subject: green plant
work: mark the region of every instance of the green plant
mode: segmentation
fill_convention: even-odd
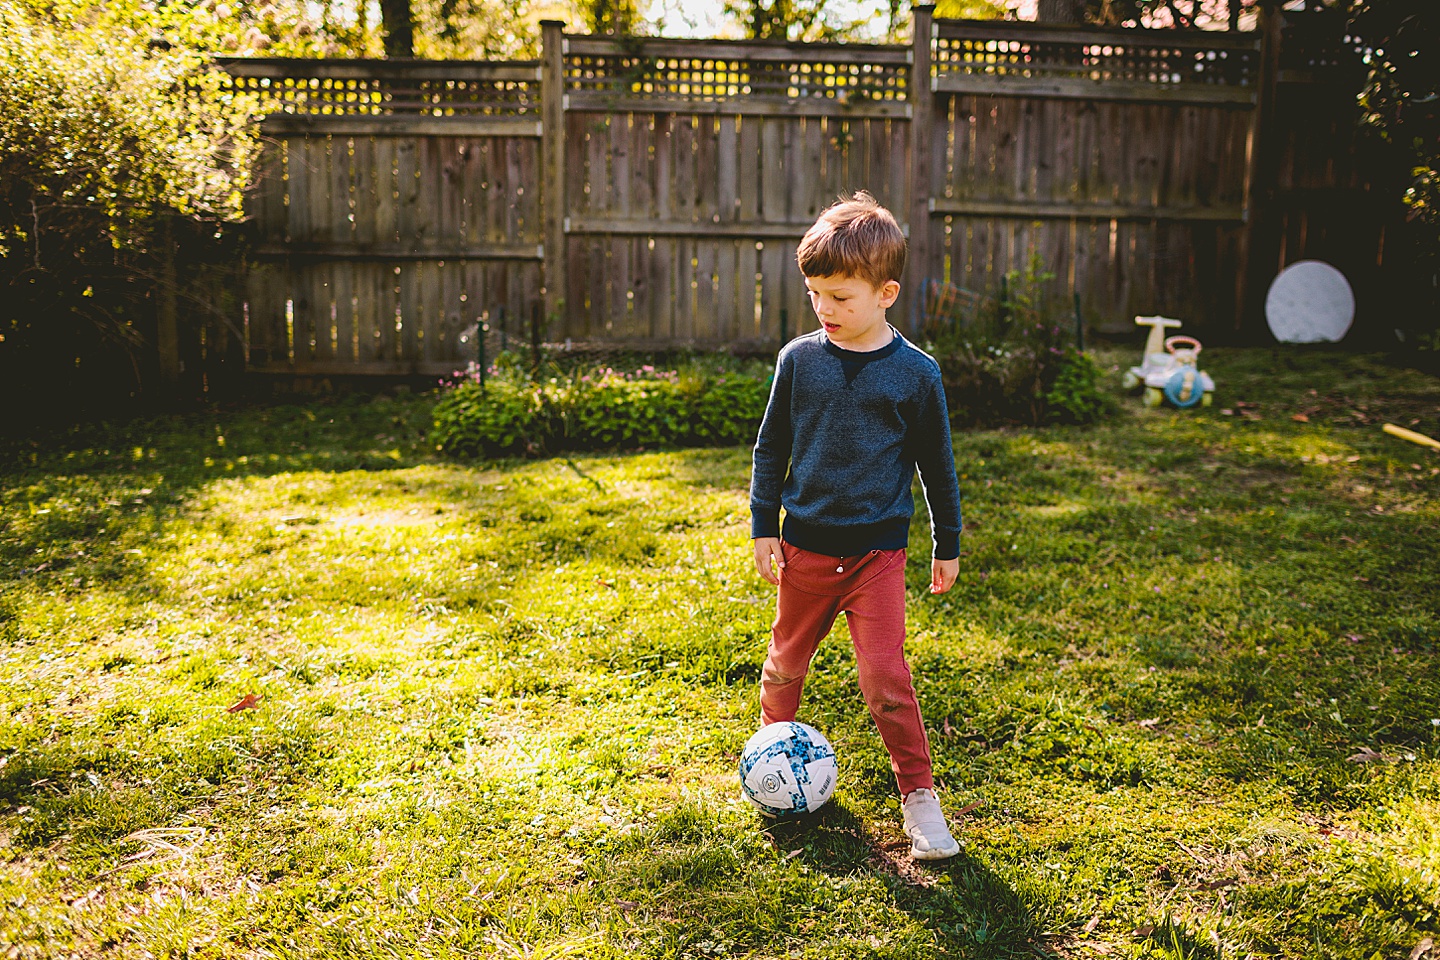
[[[931,351],[940,365],[953,421],[970,426],[1021,423],[1036,425],[1047,422],[1086,423],[1100,418],[1108,408],[1101,389],[1098,367],[1072,344],[1067,326],[1059,321],[1045,292],[1054,275],[1044,270],[1038,254],[1032,251],[1024,271],[1011,271],[998,297],[978,298],[977,308],[939,318],[925,331]]]
[[[1101,389],[1102,372],[1090,354],[1067,348],[1059,365],[1054,381],[1045,397],[1048,419],[1054,422],[1079,424],[1092,422],[1101,418],[1112,406],[1111,400]]]
[[[690,432],[696,443],[702,445],[728,445],[752,442],[768,401],[769,386],[767,381],[756,376],[733,373],[721,373],[709,381],[708,387],[695,395],[691,402]]]
[[[467,380],[448,392],[434,408],[431,438],[437,448],[455,456],[468,457],[540,453],[554,433],[551,412],[553,405],[543,386],[518,375],[492,376],[483,386],[476,380]]]
[[[518,365],[501,358],[490,369],[482,387],[477,370],[470,371],[437,403],[431,437],[437,448],[454,456],[534,455],[568,450],[652,448],[665,445],[686,446],[728,445],[751,441],[758,427],[768,395],[768,384],[757,367],[737,371],[713,362],[696,362],[676,370],[661,370],[648,363],[628,372],[609,367],[547,370],[550,375],[531,381]]]
[[[643,369],[634,377],[608,369],[596,376],[584,375],[572,380],[563,391],[566,399],[563,405],[564,432],[567,446],[578,449],[651,447],[667,442],[683,442],[686,438],[689,415],[689,398],[678,382],[678,375],[673,373],[656,376],[653,368]]]

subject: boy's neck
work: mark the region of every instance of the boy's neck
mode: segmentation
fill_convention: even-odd
[[[848,352],[861,353],[866,353],[881,349],[891,343],[899,335],[887,321],[883,321],[873,336],[859,342],[849,341],[844,345],[835,342],[826,336],[827,341],[837,349]]]

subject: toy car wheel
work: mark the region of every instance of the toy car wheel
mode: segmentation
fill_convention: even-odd
[[[1152,387],[1147,387],[1144,395],[1143,402],[1146,407],[1152,408],[1156,408],[1160,406],[1163,400],[1163,393],[1160,388]]]
[[[1124,375],[1122,381],[1123,388],[1127,390],[1132,389],[1138,385],[1140,381],[1136,374],[1132,371],[1127,371]]]

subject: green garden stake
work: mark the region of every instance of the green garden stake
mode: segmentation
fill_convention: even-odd
[[[485,335],[489,328],[488,324],[477,318],[477,345],[479,376],[479,384],[483,392],[486,384],[486,370],[487,362],[485,346]]]

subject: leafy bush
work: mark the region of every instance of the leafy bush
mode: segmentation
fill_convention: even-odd
[[[1042,288],[1055,276],[1045,271],[1033,252],[1025,272],[1011,272],[1000,297],[986,298],[968,315],[930,317],[924,332],[928,349],[940,364],[952,420],[959,425],[982,426],[1010,423],[1037,425],[1048,422],[1089,423],[1106,414],[1111,403],[1100,389],[1100,371],[1089,357],[1074,346],[1069,329],[1050,315]]]
[[[549,440],[552,429],[549,410],[552,405],[543,386],[512,375],[491,378],[483,389],[477,381],[468,381],[457,386],[435,407],[431,437],[438,448],[456,456],[469,457],[484,455],[528,454],[541,452]]]
[[[162,267],[172,250],[211,252],[214,262],[231,262],[234,254],[214,243],[218,225],[241,217],[241,197],[255,141],[247,132],[249,106],[243,97],[224,96],[201,56],[155,40],[140,4],[39,4],[0,0],[0,241],[0,402],[36,408],[86,395],[107,400],[138,390],[145,356],[137,347],[152,340],[156,298],[163,290],[185,295],[186,270],[169,277]]]
[[[435,409],[431,438],[438,449],[458,457],[541,454],[575,450],[736,444],[754,439],[768,396],[768,381],[759,366],[737,371],[718,366],[696,365],[678,370],[658,370],[649,364],[627,373],[608,367],[592,370],[552,371],[553,376],[533,378],[503,358],[488,370],[483,386],[474,367],[449,387]]]

